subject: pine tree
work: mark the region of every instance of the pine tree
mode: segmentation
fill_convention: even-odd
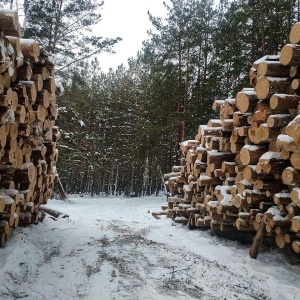
[[[57,72],[66,71],[67,68],[74,64],[87,59],[103,51],[113,51],[113,46],[122,39],[118,38],[105,38],[98,36],[92,35],[91,31],[92,27],[100,22],[101,18],[100,10],[104,3],[96,0],[53,0],[49,1],[45,0],[24,0],[24,6],[25,16],[28,23],[25,30],[25,37],[29,37],[37,40],[42,47],[56,56]]]

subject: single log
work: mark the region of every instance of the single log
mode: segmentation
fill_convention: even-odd
[[[300,153],[292,153],[290,157],[290,161],[292,166],[293,167],[298,170],[300,170]]]
[[[289,185],[294,184],[296,184],[300,183],[300,171],[299,171],[292,167],[287,167],[282,173],[282,179],[283,183]]]
[[[3,29],[6,35],[11,35],[16,37],[20,37],[20,28],[18,19],[18,15],[17,11],[4,9],[1,9],[0,14],[0,19],[1,29]]]
[[[296,145],[300,145],[300,115],[298,115],[285,127],[285,134],[293,138]]]
[[[300,206],[297,206],[296,202],[291,202],[293,203],[290,203],[286,205],[286,209],[291,216],[300,215]],[[292,200],[291,198],[290,200]]]
[[[299,91],[300,87],[300,83],[299,79],[294,79],[292,82],[291,87],[293,90],[298,91]]]
[[[240,158],[243,165],[245,166],[251,164],[249,165],[257,164],[259,160],[260,156],[266,152],[266,148],[265,146],[255,145],[245,145],[240,152]]]
[[[291,85],[292,79],[288,77],[265,77],[263,76],[259,78],[255,87],[255,89],[257,96],[260,100],[266,99],[270,99],[274,94],[281,93],[289,93]]]
[[[254,62],[252,65],[253,68],[257,69],[259,64],[265,61],[279,61],[279,55],[266,55],[262,57]]]
[[[292,231],[296,233],[300,232],[300,216],[296,216],[292,219],[292,223],[291,227]]]
[[[291,66],[290,69],[290,75],[288,76],[293,77],[300,77],[300,68],[297,67],[299,66]]]
[[[232,153],[228,152],[219,152],[209,151],[207,157],[207,162],[208,164],[213,163],[217,163],[221,165],[222,165],[222,162],[226,161],[230,161],[234,159],[235,157],[236,156]]]
[[[221,127],[222,125],[222,121],[218,119],[210,119],[207,124],[208,127]]]
[[[221,136],[221,132],[222,128],[220,127],[208,127],[205,125],[200,125],[198,129],[198,134],[201,136]]]
[[[29,59],[31,59],[36,62],[38,61],[38,58],[40,54],[40,49],[38,43],[32,39],[22,39],[24,38],[20,39],[21,49],[22,52],[24,56],[24,58]]]
[[[233,119],[224,119],[222,122],[222,131],[225,132],[231,132],[233,129],[234,128],[233,123]]]
[[[290,67],[286,66],[282,64],[278,61],[265,61],[261,63],[258,66],[257,72],[258,76],[263,76],[282,77],[288,77],[290,73]]]
[[[281,133],[281,129],[280,128],[276,128],[268,127],[267,123],[264,123],[260,125],[257,131],[257,135],[256,135],[258,142],[262,143],[264,142],[268,142],[277,138],[277,136]]]
[[[241,231],[243,231],[252,232],[256,230],[246,221],[244,219],[238,218],[235,223],[237,229]]]
[[[249,112],[251,112],[254,108],[256,104],[259,100],[257,96],[255,91],[254,90],[252,91],[242,91],[237,93],[235,102],[236,106],[240,112],[244,113]]]
[[[214,100],[212,107],[212,108],[214,111],[219,110],[220,110],[221,106],[224,104],[225,100]]]
[[[34,81],[34,82],[36,86],[36,88],[38,92],[42,91],[43,87],[43,78],[41,74],[34,74],[31,76],[31,80]]]
[[[284,237],[284,235],[280,234],[276,234],[275,239],[276,246],[281,249],[285,247],[286,243]]]
[[[293,242],[292,245],[293,250],[298,254],[299,252],[300,254],[300,240],[297,240]]]
[[[288,66],[299,66],[300,64],[300,46],[295,44],[287,44],[281,49],[280,56],[280,61],[283,65]]]
[[[295,95],[281,94],[273,94],[270,100],[270,107],[273,109],[290,109],[297,108],[299,104],[300,98],[300,96]]]
[[[222,180],[218,177],[211,177],[203,175],[199,175],[201,176],[197,179],[197,183],[199,186],[212,185],[217,185],[222,184]]]
[[[250,205],[248,205],[246,197],[245,197],[240,194],[236,194],[233,200],[233,202],[234,206],[238,208],[246,208]]]
[[[251,69],[250,67],[249,74],[249,82],[251,86],[255,87],[257,80],[257,69],[252,67]]]
[[[273,128],[281,128],[287,126],[291,120],[292,121],[294,118],[295,117],[289,114],[278,114],[276,115],[270,115],[267,120],[267,123],[268,127]]]
[[[276,193],[274,196],[274,203],[279,206],[280,205],[285,205],[291,203],[291,201],[290,194],[288,193],[282,192],[280,193]]]
[[[290,31],[289,38],[290,42],[293,44],[298,44],[300,41],[300,22],[296,22],[292,27]]]
[[[219,137],[213,137],[210,142],[209,145],[209,150],[219,150],[219,143],[221,138]]]
[[[281,173],[285,168],[289,166],[288,162],[282,159],[279,152],[268,151],[261,156],[257,165],[256,164],[256,169],[257,173],[272,174]]]
[[[50,94],[54,94],[56,90],[56,86],[54,78],[51,76],[47,78],[46,78],[43,83],[43,88],[47,90]]]
[[[262,221],[261,220],[259,227],[259,228],[253,240],[252,246],[251,247],[249,251],[249,256],[254,259],[255,259],[258,257],[259,249],[262,243],[264,237],[266,233],[266,224]]]

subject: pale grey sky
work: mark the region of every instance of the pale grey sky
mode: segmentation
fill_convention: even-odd
[[[163,0],[104,0],[105,3],[101,12],[102,16],[102,20],[96,28],[96,33],[104,37],[111,37],[111,38],[119,36],[124,39],[116,45],[114,49],[117,54],[110,54],[102,53],[99,57],[100,64],[103,71],[108,71],[110,67],[114,69],[122,63],[127,67],[127,58],[136,56],[137,51],[142,48],[142,41],[148,39],[147,30],[152,28],[147,13],[148,10],[155,16],[165,17],[166,11],[163,5]]]

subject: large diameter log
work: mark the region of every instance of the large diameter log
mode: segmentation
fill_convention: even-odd
[[[298,44],[300,41],[300,22],[296,22],[292,27],[290,31],[289,37],[289,41],[293,44]]]
[[[257,82],[256,87],[255,85],[255,90],[258,98],[262,100],[271,98],[271,96],[277,93],[289,93],[291,86],[292,79],[288,77],[260,77]]]
[[[275,94],[271,97],[270,102],[270,107],[273,109],[295,109],[298,107],[300,99],[300,96],[295,95],[281,94]]]
[[[288,77],[290,73],[290,67],[283,65],[278,61],[265,61],[261,63],[258,66],[257,72],[258,76],[264,76],[283,77]]]
[[[243,113],[247,112],[251,112],[254,108],[259,99],[258,98],[255,91],[241,91],[236,94],[235,103],[235,104],[239,111]]]
[[[257,164],[259,160],[260,157],[267,151],[266,146],[258,145],[246,145],[241,149],[240,154],[240,159],[243,165],[249,165]]]
[[[299,66],[300,64],[300,46],[295,44],[287,44],[281,49],[280,56],[280,61],[283,65],[290,66]]]

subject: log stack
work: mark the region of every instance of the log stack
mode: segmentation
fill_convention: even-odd
[[[293,44],[288,44],[283,47],[279,55],[267,55],[253,63],[249,73],[250,87],[242,89],[234,98],[214,101],[212,109],[219,112],[219,119],[210,119],[206,125],[200,125],[194,140],[183,142],[181,146],[183,165],[174,167],[177,173],[165,177],[170,194],[167,205],[162,207],[175,222],[188,224],[190,226],[201,228],[210,228],[216,231],[255,233],[263,226],[266,233],[281,248],[290,248],[300,254],[300,107],[299,103],[300,99],[300,31],[295,29],[300,27],[299,22],[291,29],[290,39]]]
[[[56,148],[56,142],[60,135],[59,129],[55,124],[57,118],[56,91],[54,76],[54,64],[50,54],[39,47],[38,43],[31,39],[20,38],[20,26],[17,11],[0,9],[0,16],[0,149],[0,178],[0,246],[10,237],[11,229],[19,225],[36,223],[43,218],[43,214],[40,210],[40,205],[46,203],[52,192],[56,175],[55,165],[58,157],[58,152]]]

